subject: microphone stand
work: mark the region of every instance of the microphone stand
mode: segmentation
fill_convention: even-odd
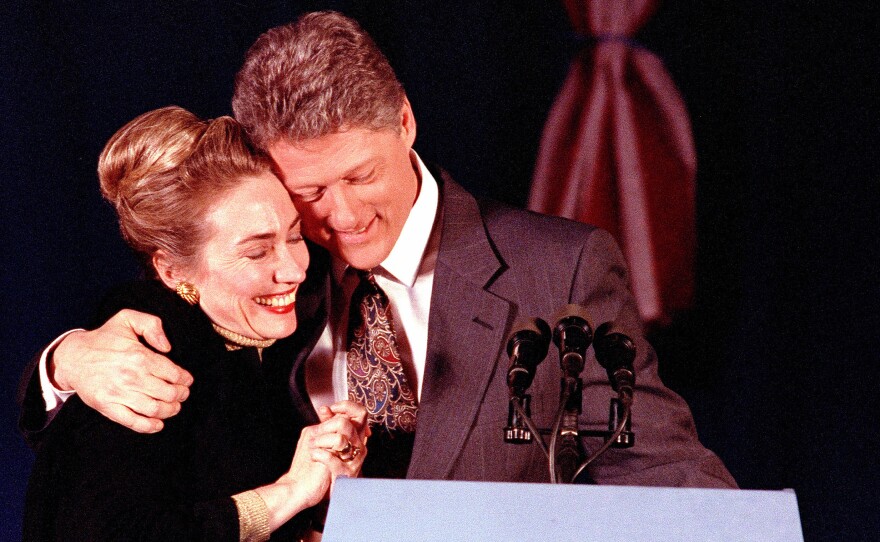
[[[578,428],[578,418],[581,412],[582,394],[582,379],[578,377],[566,376],[561,379],[561,388],[560,407],[552,433],[549,458],[549,464],[551,483],[566,483],[572,481],[583,458],[583,449],[581,445]]]
[[[622,448],[628,448],[634,445],[634,435],[631,430],[631,409],[632,397],[627,398],[617,398],[611,399],[609,417],[609,436],[605,437],[604,443],[588,458],[579,465],[569,481],[571,483],[595,460],[605,452],[609,447]]]
[[[584,367],[584,351],[594,337],[586,319],[573,312],[560,319],[553,337],[561,355],[560,401],[552,429],[538,429],[531,418],[531,396],[525,393],[534,374],[534,368],[546,354],[546,350],[539,353],[538,360],[530,365],[521,363],[519,353],[513,359],[507,376],[510,396],[507,425],[504,429],[504,441],[511,444],[537,443],[547,458],[551,483],[572,483],[595,460],[610,448],[628,448],[634,446],[635,436],[631,428],[631,409],[635,376],[632,366],[635,350],[632,340],[618,331],[611,322],[604,323],[597,331],[597,341],[593,343],[597,361],[608,371],[609,381],[619,396],[610,400],[608,430],[579,430],[578,419],[582,411],[583,381],[579,375]],[[513,334],[508,345],[508,355],[514,356],[518,348],[533,338],[519,335],[530,328],[525,328]],[[603,437],[604,443],[584,460],[587,453],[582,441],[583,437]],[[569,339],[586,342],[587,346],[579,345],[582,349],[566,344]],[[541,436],[550,434],[549,448]],[[540,333],[541,329],[538,325],[535,333]]]
[[[542,450],[545,457],[549,457],[547,446],[541,436],[542,431],[536,427],[530,415],[530,404],[531,396],[528,394],[520,395],[514,394],[510,396],[509,413],[509,421],[504,430],[505,442],[513,444],[526,444],[530,442],[536,442]]]
[[[548,460],[551,483],[572,483],[589,465],[609,448],[628,448],[634,446],[635,436],[631,430],[631,407],[632,397],[614,398],[610,400],[608,430],[577,430],[577,417],[581,410],[582,382],[580,378],[564,377],[561,381],[561,396],[560,405],[552,429],[537,428],[532,419],[529,407],[531,395],[512,394],[510,398],[510,409],[508,425],[505,429],[505,441],[512,444],[525,444],[532,442],[538,445]],[[586,460],[580,461],[585,453],[582,443],[584,437],[601,437],[604,443]],[[549,449],[542,436],[550,435]]]

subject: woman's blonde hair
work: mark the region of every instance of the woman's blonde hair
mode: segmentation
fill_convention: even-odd
[[[98,173],[102,194],[115,208],[123,238],[140,257],[149,273],[156,275],[151,262],[157,251],[162,250],[180,266],[195,265],[199,250],[208,234],[204,216],[211,203],[241,182],[244,177],[259,175],[271,170],[269,159],[252,150],[240,125],[229,116],[205,121],[178,106],[169,106],[142,114],[118,130],[107,143],[99,158]]]

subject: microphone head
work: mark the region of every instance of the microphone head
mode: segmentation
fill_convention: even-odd
[[[513,354],[515,347],[524,342],[531,342],[536,350],[537,357],[541,360],[545,358],[547,354],[551,337],[551,333],[549,325],[543,320],[539,318],[521,318],[516,321],[508,338],[506,351],[509,357]]]
[[[510,361],[507,377],[508,386],[512,395],[520,397],[531,384],[536,372],[536,368],[547,356],[551,336],[549,325],[538,317],[517,321],[507,341],[507,351]]]
[[[606,370],[611,387],[617,392],[628,396],[631,402],[633,388],[635,384],[635,373],[633,365],[636,353],[636,347],[631,337],[622,332],[622,328],[613,322],[606,322],[597,328],[593,346],[597,361]]]
[[[635,344],[632,338],[623,332],[622,327],[612,322],[605,322],[596,329],[593,345],[597,360],[602,367],[611,372],[621,368],[627,368],[632,370],[636,352]]]
[[[566,350],[581,350],[585,352],[593,338],[593,330],[589,314],[583,306],[575,304],[568,304],[558,310],[555,316],[556,324],[553,331],[553,342],[559,348],[563,348],[563,341]]]
[[[560,352],[560,364],[564,375],[568,378],[577,378],[584,368],[585,364],[586,352],[593,338],[593,331],[589,316],[585,308],[579,305],[570,304],[563,307],[557,312],[557,321],[553,333],[553,340]]]

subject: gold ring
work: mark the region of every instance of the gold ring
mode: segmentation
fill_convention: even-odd
[[[359,452],[359,448],[353,446],[350,441],[347,441],[345,445],[342,449],[334,451],[339,459],[344,462],[350,462],[357,456]]]

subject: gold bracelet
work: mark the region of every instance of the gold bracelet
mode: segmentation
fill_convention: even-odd
[[[264,501],[256,491],[252,490],[232,496],[238,511],[240,542],[264,542],[269,539],[271,532],[269,521],[269,514],[268,509]]]

